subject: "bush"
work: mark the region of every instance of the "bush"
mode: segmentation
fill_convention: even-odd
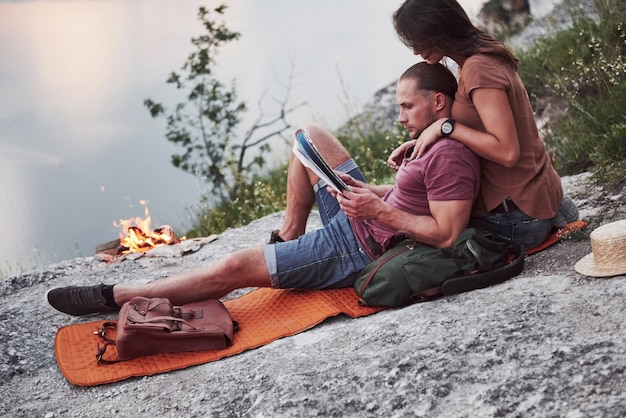
[[[230,227],[234,228],[242,226],[256,219],[285,209],[288,163],[284,163],[263,176],[257,176],[248,181],[241,179],[237,182],[237,198],[231,201],[227,201],[198,215],[194,227],[184,235],[190,238],[204,236],[221,232]],[[384,133],[370,127],[366,129],[345,130],[337,134],[338,138],[354,158],[361,168],[369,182],[381,184],[392,182],[395,176],[386,163],[387,156],[403,139],[399,129],[394,132]]]
[[[395,173],[389,167],[387,163],[387,159],[390,153],[399,145],[406,140],[406,131],[402,128],[397,128],[393,131],[389,132],[381,132],[372,125],[364,129],[342,129],[337,135],[339,139],[359,166],[369,183],[378,184],[388,184],[394,182],[395,178]]]
[[[572,27],[542,39],[530,50],[518,53],[523,61],[519,72],[526,85],[533,104],[538,111],[551,110],[552,114],[547,125],[546,142],[557,169],[563,176],[590,170],[595,181],[613,188],[626,176],[626,114],[623,110],[626,105],[626,27],[625,23],[626,7],[624,0],[597,0],[599,22],[581,12],[576,14]]]
[[[237,182],[237,198],[233,200],[227,200],[214,208],[210,208],[198,216],[195,226],[185,234],[189,238],[206,236],[219,233],[230,227],[235,228],[245,225],[254,220],[284,209],[286,204],[285,200],[286,190],[287,164],[283,164],[273,170],[264,178],[256,177],[247,182],[242,180]]]

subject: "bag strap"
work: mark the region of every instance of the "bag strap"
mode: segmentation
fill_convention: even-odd
[[[445,281],[441,286],[424,290],[413,297],[413,302],[421,302],[429,300],[442,295],[446,296],[465,292],[490,286],[501,283],[521,273],[524,267],[525,250],[523,245],[516,244],[513,249],[514,260],[494,270],[456,277]]]
[[[190,327],[190,331],[195,331],[200,329],[194,326],[186,320],[179,317],[167,316],[156,316],[148,319],[137,319],[129,320],[130,322],[156,328],[163,327],[155,322],[164,321],[171,321],[175,323],[182,323]]]
[[[112,345],[115,346],[115,340],[107,336],[106,332],[108,328],[115,328],[118,324],[115,322],[105,322],[97,331],[93,331],[95,335],[99,335],[105,343],[102,347],[99,343],[96,355],[97,364],[105,363],[106,364],[112,364],[118,362],[122,360],[107,360],[103,358],[106,352],[108,346]]]
[[[378,270],[386,263],[392,259],[404,253],[413,249],[416,242],[412,240],[413,244],[407,243],[406,245],[402,245],[397,251],[390,250],[384,253],[377,262],[378,264],[371,270],[367,276],[363,281],[359,294],[363,295],[367,287],[371,281]]]

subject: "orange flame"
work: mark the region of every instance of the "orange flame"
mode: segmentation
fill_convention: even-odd
[[[120,220],[119,223],[115,221],[112,223],[117,227],[121,228],[120,235],[120,246],[127,248],[122,253],[131,253],[145,252],[158,246],[174,244],[179,242],[170,226],[165,225],[155,229],[151,229],[151,219],[147,205],[148,201],[144,200],[139,201],[144,207],[144,212],[145,218],[136,217],[125,220]]]

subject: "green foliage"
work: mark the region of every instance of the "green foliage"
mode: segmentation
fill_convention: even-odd
[[[626,177],[626,111],[626,51],[626,2],[622,0],[597,0],[596,5],[600,21],[596,21],[581,11],[577,14],[571,28],[553,34],[538,41],[534,48],[519,53],[523,63],[520,72],[536,110],[550,110],[557,117],[551,117],[548,124],[549,131],[545,138],[550,152],[555,157],[555,167],[564,175],[590,170],[597,182],[613,187]]]
[[[284,163],[264,176],[256,176],[252,186],[244,182],[240,182],[237,198],[231,201],[225,201],[215,208],[207,211],[199,216],[195,227],[185,234],[189,237],[205,236],[218,233],[229,227],[239,227],[259,218],[285,209],[286,183],[287,178],[288,164]],[[386,163],[387,155],[400,143],[406,139],[399,128],[393,132],[386,133],[377,131],[373,128],[364,129],[354,128],[342,130],[337,136],[359,165],[369,182],[380,184],[387,184],[394,181],[395,174]]]
[[[336,134],[338,138],[362,170],[365,177],[369,183],[378,184],[388,184],[394,182],[395,176],[395,172],[390,169],[387,163],[387,159],[390,153],[401,143],[407,139],[406,132],[399,124],[393,132],[380,132],[370,120],[367,115],[362,115],[352,120]]]
[[[232,200],[226,200],[216,207],[208,210],[199,216],[194,227],[186,233],[187,238],[200,237],[219,233],[230,227],[235,228],[245,225],[254,220],[285,209],[285,205],[287,169],[287,164],[283,164],[262,178],[257,176],[251,181],[239,180],[236,186],[236,193],[237,197]]]
[[[214,77],[213,73],[219,48],[227,43],[238,39],[241,34],[229,30],[224,23],[217,20],[225,13],[226,5],[221,5],[210,11],[204,7],[199,7],[198,16],[206,32],[192,40],[195,49],[188,57],[180,73],[173,71],[166,82],[185,92],[187,100],[176,105],[173,111],[168,112],[165,106],[150,99],[145,99],[144,103],[153,117],[165,116],[167,123],[166,138],[183,149],[181,153],[172,156],[172,162],[174,166],[201,178],[207,179],[212,188],[212,192],[223,199],[231,196],[232,191],[237,187],[233,185],[238,176],[247,174],[247,169],[232,163],[240,158],[236,154],[241,147],[232,143],[234,128],[240,123],[240,116],[246,109],[245,103],[238,101],[234,84],[228,87]],[[262,159],[257,159],[255,163],[262,164]]]
[[[276,116],[267,118],[262,113],[240,139],[234,130],[240,123],[242,114],[247,110],[244,102],[238,101],[234,81],[229,88],[213,76],[216,63],[216,57],[220,48],[227,43],[239,39],[240,33],[229,30],[221,19],[227,7],[223,4],[210,11],[204,7],[198,8],[198,17],[205,30],[203,34],[191,40],[195,49],[188,57],[180,72],[173,72],[166,82],[186,93],[185,101],[177,104],[171,112],[162,104],[148,98],[143,101],[152,117],[166,117],[166,138],[184,151],[171,157],[172,165],[198,177],[209,186],[210,197],[203,196],[204,202],[242,212],[252,208],[251,198],[260,201],[267,195],[262,189],[251,194],[251,190],[258,190],[258,180],[254,177],[265,165],[265,156],[272,151],[269,141],[278,136],[282,136],[291,126],[285,118],[301,104],[288,108],[291,77],[283,100]],[[216,225],[227,225],[233,216],[216,216]],[[264,205],[260,202],[256,209],[263,211]]]

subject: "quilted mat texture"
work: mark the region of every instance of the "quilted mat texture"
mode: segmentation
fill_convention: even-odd
[[[526,255],[530,255],[541,251],[555,244],[570,233],[584,228],[589,224],[583,220],[579,220],[570,223],[563,228],[549,235],[548,237],[540,246],[526,250]]]
[[[286,336],[290,336],[313,327],[328,318],[342,313],[354,318],[378,312],[383,308],[364,307],[359,306],[357,293],[351,288],[318,291],[259,289],[241,297],[224,303],[234,320],[239,323],[240,330],[236,334],[232,346],[225,349],[196,352],[168,353],[155,355],[112,364],[97,364],[95,355],[101,338],[93,333],[106,321],[103,320],[66,326],[59,329],[55,338],[55,354],[58,366],[69,382],[79,386],[91,386],[114,382],[132,377],[152,375],[213,361],[259,347]],[[105,358],[114,358],[116,352],[112,349],[107,351]]]

